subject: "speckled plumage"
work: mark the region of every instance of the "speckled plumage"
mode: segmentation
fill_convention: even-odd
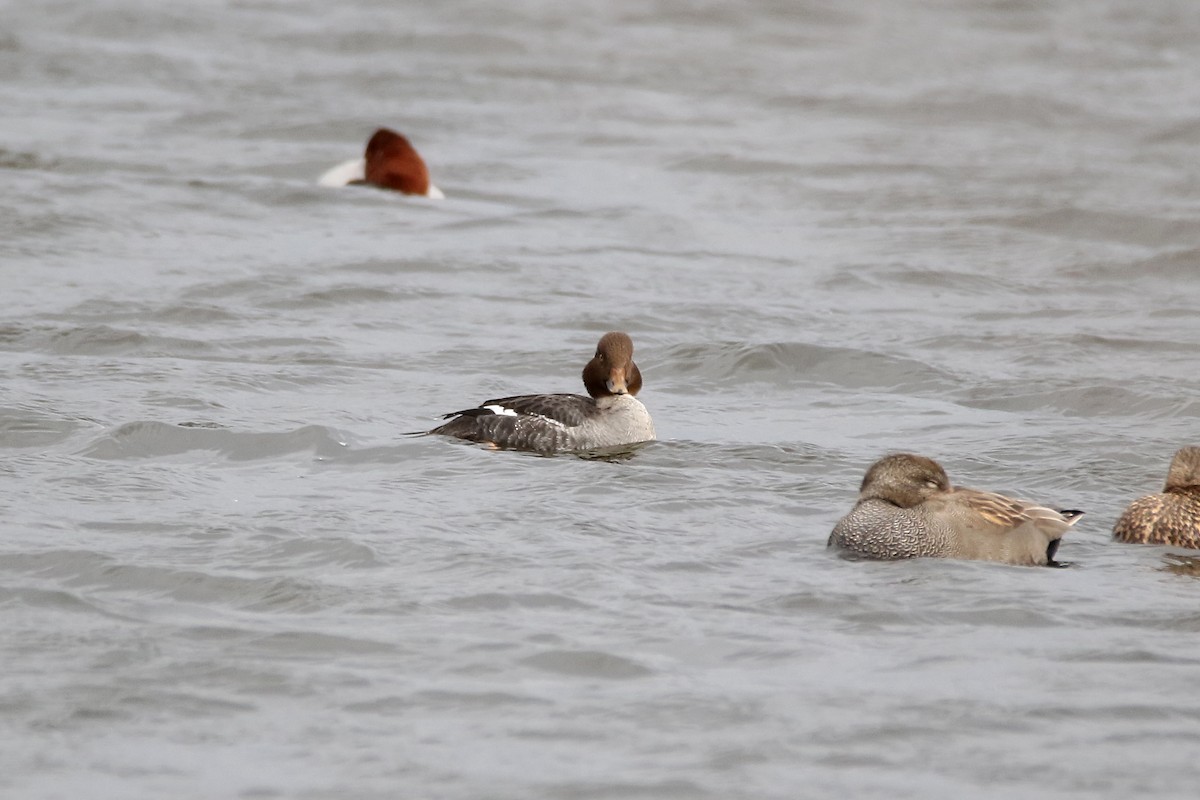
[[[937,462],[924,457],[904,453],[885,456],[867,470],[855,508],[837,523],[827,544],[863,558],[886,560],[927,557],[985,560],[1024,565],[1051,565],[1061,537],[1083,512],[1055,510],[992,493],[951,486],[945,471]]]
[[[1113,535],[1116,540],[1130,543],[1163,544],[1200,550],[1200,447],[1184,447],[1174,455],[1163,492],[1141,497],[1131,503],[1114,525]]]
[[[642,386],[641,372],[632,360],[633,344],[625,333],[611,332],[601,338],[594,356],[584,368],[582,378],[590,396],[564,394],[520,395],[486,401],[478,407],[445,415],[450,421],[428,432],[502,447],[544,453],[600,450],[654,440],[655,432],[649,412],[635,396]]]

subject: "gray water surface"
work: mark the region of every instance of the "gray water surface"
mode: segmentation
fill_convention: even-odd
[[[1129,499],[1160,488],[1173,450],[1200,441],[1200,156],[1200,6],[1190,1],[632,3],[142,2],[6,2],[0,20],[0,521],[0,794],[15,798],[728,798],[1194,797],[1200,736],[1200,565],[1167,548],[1112,545],[1110,526]],[[1062,571],[938,561],[852,563],[825,552],[825,539],[875,457],[908,449],[942,460],[955,482],[1088,511],[1061,546]],[[532,457],[404,433],[431,428],[441,414],[496,395],[581,389],[579,372],[602,332],[631,333],[660,440],[619,461]],[[323,169],[354,156],[377,125],[402,129],[423,153],[445,202],[314,185]]]

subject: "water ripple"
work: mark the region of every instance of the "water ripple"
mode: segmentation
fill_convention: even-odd
[[[237,432],[222,428],[185,426],[148,421],[125,423],[99,437],[81,451],[81,455],[96,459],[113,460],[155,458],[177,455],[195,451],[207,451],[233,461],[244,461],[269,459],[300,452],[311,452],[318,457],[334,457],[344,452],[347,445],[334,430],[320,426],[304,426],[289,432],[269,433]]]

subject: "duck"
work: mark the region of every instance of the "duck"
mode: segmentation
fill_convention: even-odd
[[[397,191],[407,195],[421,195],[435,199],[445,199],[444,193],[430,182],[429,172],[424,161],[406,137],[388,128],[380,128],[369,138],[363,158],[351,160],[330,169],[319,178],[318,183],[323,186],[335,187],[364,184]]]
[[[632,445],[655,440],[655,431],[649,411],[636,396],[643,385],[641,373],[633,358],[633,341],[627,333],[607,332],[600,338],[593,356],[583,368],[582,377],[588,396],[567,393],[518,395],[485,401],[476,407],[443,415],[449,421],[427,432],[485,444],[496,449],[512,449],[546,454],[591,451]]]
[[[827,545],[859,558],[885,560],[930,557],[1001,562],[1007,564],[1061,566],[1054,558],[1063,535],[1084,513],[1077,510],[1058,510],[985,491],[952,486],[943,467],[932,459],[909,453],[887,454],[870,466],[863,479],[856,506],[835,525]]]
[[[1180,449],[1173,455],[1163,492],[1144,496],[1132,501],[1114,525],[1113,536],[1118,541],[1130,543],[1161,544],[1200,550],[1200,447],[1188,446]]]

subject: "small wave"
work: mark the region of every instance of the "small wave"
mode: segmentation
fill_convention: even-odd
[[[392,714],[415,708],[446,710],[458,710],[475,709],[488,710],[511,706],[551,705],[549,701],[532,696],[500,691],[470,691],[424,690],[405,697],[395,696],[385,697],[365,702],[350,703],[343,707],[346,711]]]
[[[731,795],[724,793],[715,793],[696,781],[684,779],[666,779],[659,781],[641,782],[614,779],[602,781],[577,781],[546,784],[543,796],[571,798],[621,798],[625,800],[706,800],[710,798],[726,798]],[[550,737],[559,739],[565,736],[564,732],[556,731]],[[531,732],[525,731],[521,735],[528,738]]]
[[[0,147],[0,169],[15,169],[24,170],[47,169],[53,168],[54,164],[35,153],[13,151]],[[0,51],[6,50],[5,43],[10,40],[0,33]]]
[[[582,650],[551,650],[521,659],[521,663],[545,671],[576,676],[609,679],[627,679],[643,677],[653,674],[652,670],[634,661],[612,654],[600,651]]]
[[[43,448],[65,440],[81,426],[80,421],[21,408],[0,407],[0,448]]]
[[[181,454],[193,451],[209,451],[233,461],[244,461],[275,458],[293,453],[309,451],[320,457],[333,457],[346,451],[346,443],[332,430],[321,426],[309,425],[289,432],[275,433],[238,432],[222,428],[193,427],[148,421],[139,421],[122,425],[108,432],[82,450],[80,454],[88,457],[107,460],[154,458]]]
[[[281,576],[268,576],[251,578],[164,567],[122,563],[113,557],[88,550],[57,550],[30,554],[16,554],[5,556],[0,564],[6,572],[33,575],[44,580],[51,579],[71,587],[167,598],[186,603],[199,603],[261,611],[311,612],[327,609],[341,601],[343,592],[328,585]]]
[[[256,653],[268,652],[273,656],[292,656],[296,655],[326,657],[334,655],[344,656],[348,654],[378,654],[395,653],[397,649],[394,645],[370,639],[310,631],[285,631],[256,638],[251,645]]]
[[[144,334],[134,330],[111,327],[107,325],[86,325],[64,329],[41,327],[9,326],[0,335],[0,339],[7,348],[30,352],[46,352],[58,355],[106,356],[117,355],[179,355],[190,357],[214,352],[210,344],[197,340]]]
[[[109,618],[127,620],[128,618],[108,611],[74,593],[61,589],[48,589],[25,586],[0,587],[0,605],[15,603],[31,608],[49,609],[58,612],[69,612],[101,615]]]
[[[563,595],[551,593],[500,593],[492,592],[462,596],[446,601],[445,605],[458,609],[491,611],[518,608],[528,608],[539,609],[550,608],[568,610],[584,609],[590,606]]]
[[[1200,247],[1187,247],[1170,249],[1149,257],[1127,262],[1098,261],[1084,266],[1077,266],[1070,269],[1071,274],[1097,278],[1109,278],[1126,282],[1146,278],[1179,281],[1191,281],[1200,269]]]
[[[441,291],[412,289],[401,291],[383,288],[360,286],[342,286],[302,293],[264,302],[262,307],[293,310],[323,308],[344,305],[359,305],[367,303],[380,303],[414,301],[423,301],[433,298],[445,297],[446,293]]]
[[[1128,649],[1112,650],[1086,650],[1061,656],[1061,660],[1067,662],[1105,664],[1136,665],[1159,664],[1195,666],[1200,664],[1200,659],[1173,652],[1167,649],[1156,651],[1138,647],[1133,647]]]
[[[370,568],[380,566],[382,563],[372,548],[345,538],[289,538],[276,543],[264,552],[264,560],[273,564],[305,565],[322,566],[334,565],[353,568]]]
[[[961,405],[974,408],[1015,412],[1054,411],[1070,416],[1091,417],[1116,416],[1181,417],[1200,416],[1200,401],[1158,394],[1145,394],[1113,384],[1075,385],[1058,387],[1036,384],[1031,388],[1025,381],[1015,384],[994,382],[964,390],[957,401]]]
[[[1080,241],[1114,242],[1155,247],[1171,241],[1182,242],[1196,237],[1194,220],[1172,220],[1149,214],[1120,213],[1076,208],[1062,208],[1036,213],[977,219],[978,223],[1012,228],[1065,239],[1073,242]]]
[[[852,389],[871,388],[900,391],[944,390],[954,387],[957,382],[947,373],[918,360],[847,347],[835,347],[803,343],[774,343],[751,345],[726,343],[673,347],[663,359],[665,367],[660,370],[668,379],[686,377],[688,387],[737,386],[749,383],[763,383],[780,386],[790,386],[799,382],[831,384]]]
[[[410,258],[401,257],[369,259],[349,262],[332,268],[339,272],[359,273],[377,275],[431,274],[440,277],[454,269],[455,264],[443,258],[423,256]]]
[[[794,172],[797,168],[797,164],[776,161],[745,158],[732,154],[708,155],[685,158],[670,165],[671,170],[726,175],[774,176]]]

